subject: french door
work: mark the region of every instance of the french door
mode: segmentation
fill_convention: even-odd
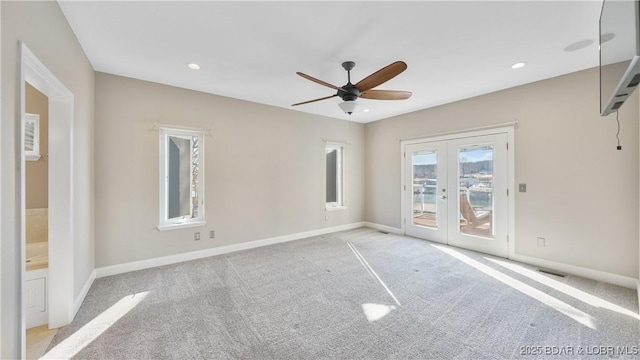
[[[503,257],[508,257],[508,151],[507,146],[508,137],[506,133],[455,138],[435,141],[415,142],[404,145],[404,210],[405,234]]]

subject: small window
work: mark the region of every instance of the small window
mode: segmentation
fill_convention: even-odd
[[[205,225],[204,216],[204,140],[203,133],[198,131],[166,128],[160,128],[160,219],[158,229],[162,230]]]
[[[325,148],[326,158],[326,209],[344,207],[344,148],[342,144],[328,143]]]
[[[38,114],[25,114],[24,135],[25,157],[25,161],[38,161],[40,158],[39,146],[40,140],[39,121],[40,119]]]

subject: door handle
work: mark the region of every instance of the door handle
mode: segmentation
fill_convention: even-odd
[[[445,195],[443,195],[439,197],[441,198],[439,199],[445,200],[447,197]]]

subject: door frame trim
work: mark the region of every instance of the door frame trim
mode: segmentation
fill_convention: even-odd
[[[515,150],[514,137],[516,121],[505,126],[479,128],[438,134],[416,138],[409,139],[400,141],[400,159],[401,181],[399,189],[399,194],[401,201],[401,215],[400,228],[403,235],[406,235],[406,220],[408,216],[407,211],[406,197],[404,192],[406,183],[405,164],[405,147],[409,145],[474,137],[486,135],[503,134],[507,135],[508,148],[507,153],[507,180],[509,195],[507,198],[508,214],[507,213],[508,221],[507,232],[508,240],[508,258],[513,258],[515,251],[515,164],[514,148]]]
[[[69,324],[75,316],[73,284],[74,276],[74,230],[73,226],[74,202],[74,143],[73,139],[74,127],[74,94],[66,86],[28,47],[25,43],[19,42],[20,61],[20,124],[16,136],[20,146],[20,163],[24,164],[23,132],[26,96],[25,87],[26,82],[48,97],[49,105],[49,152],[52,156],[45,156],[45,161],[49,161],[48,185],[49,189],[48,205],[49,211],[49,271],[46,285],[47,289],[48,328],[57,328]],[[25,166],[20,167],[20,208],[18,212],[20,218],[21,240],[21,264],[24,260],[25,248]],[[22,330],[26,329],[25,319],[24,292],[25,266],[21,266],[21,308]]]

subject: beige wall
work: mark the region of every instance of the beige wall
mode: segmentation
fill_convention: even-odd
[[[401,116],[365,124],[366,221],[399,228],[401,224],[400,199],[400,139],[429,135],[515,121],[520,122],[515,129],[515,183],[527,183],[527,193],[512,192],[515,196],[515,251],[520,254],[636,278],[638,270],[638,182],[639,178],[638,97],[637,91],[620,110],[622,151],[617,151],[615,115],[604,118],[599,117],[599,81],[597,68],[583,71]],[[538,236],[546,238],[546,247],[539,247],[535,240]]]
[[[1,1],[1,64],[2,68],[1,131],[0,183],[2,187],[0,228],[1,232],[1,278],[2,298],[0,303],[1,333],[0,358],[19,358],[22,339],[20,328],[20,270],[24,265],[20,252],[21,243],[19,190],[20,177],[16,169],[19,145],[17,127],[20,123],[19,95],[20,83],[18,42],[23,41],[35,54],[74,94],[73,144],[74,148],[74,239],[73,287],[74,297],[78,296],[94,268],[93,229],[93,109],[94,72],[57,3],[53,1]]]
[[[364,125],[328,118],[101,73],[96,74],[96,149],[96,266],[100,267],[313,230],[363,221],[364,215]],[[210,129],[210,135],[205,136],[205,181],[206,227],[157,231],[159,207],[158,192],[159,132],[153,128],[155,123]],[[346,195],[347,209],[327,212],[329,220],[325,221],[324,198],[324,140],[349,142],[346,148]],[[216,239],[207,239],[209,230],[216,230]],[[193,241],[195,231],[201,232],[202,240]]]
[[[40,159],[36,161],[27,161],[25,171],[26,180],[25,183],[26,209],[35,209],[48,208],[48,123],[48,98],[34,87],[27,83],[25,91],[26,95],[25,107],[27,113],[36,114],[40,115],[39,119],[40,147]]]

